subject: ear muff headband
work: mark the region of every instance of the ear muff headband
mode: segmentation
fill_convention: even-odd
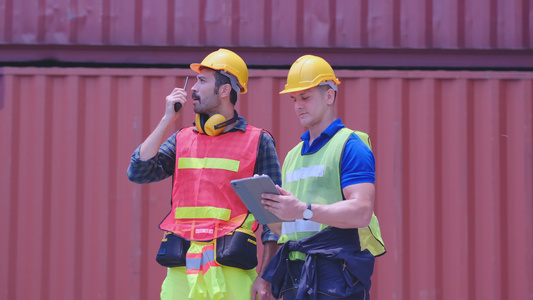
[[[223,132],[224,128],[229,125],[237,121],[238,119],[238,115],[236,111],[234,113],[234,117],[228,120],[224,116],[220,114],[216,114],[210,117],[205,114],[197,114],[196,117],[195,125],[198,131],[202,133],[206,134],[210,136],[216,136]]]
[[[205,132],[203,128],[205,121],[205,117],[208,115],[202,114],[196,114],[194,125],[196,126],[196,128],[200,133],[205,134]]]

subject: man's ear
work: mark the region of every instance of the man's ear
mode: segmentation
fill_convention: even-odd
[[[335,92],[332,88],[328,88],[326,92],[327,100],[327,104],[329,105],[333,105],[335,101]]]
[[[224,84],[219,87],[219,96],[222,97],[229,97],[232,89],[231,84]]]

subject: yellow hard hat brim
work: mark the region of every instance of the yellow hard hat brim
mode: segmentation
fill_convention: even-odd
[[[281,94],[286,94],[300,91],[304,91],[313,88],[311,87],[304,87],[302,88],[295,88],[282,90],[282,91],[278,93]]]
[[[203,64],[196,63],[192,63],[194,64],[190,64],[190,68],[197,73],[200,73],[200,67],[207,67],[202,65]]]
[[[197,73],[198,73],[202,72],[200,70],[202,67],[214,70],[224,70],[224,68],[218,68],[214,66],[210,66],[204,65],[200,63],[192,63],[194,64],[190,64],[190,68]],[[245,85],[243,85],[242,90],[241,88],[240,94],[244,94],[247,93],[247,86]],[[244,83],[240,82],[241,85]]]

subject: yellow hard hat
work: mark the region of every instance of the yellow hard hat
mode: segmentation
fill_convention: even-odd
[[[312,55],[304,55],[296,60],[290,68],[287,78],[287,83],[284,90],[279,93],[282,94],[305,90],[319,85],[328,84],[336,90],[336,85],[340,84],[340,80],[336,78],[333,70],[329,63],[320,57]]]
[[[242,58],[232,51],[225,49],[219,49],[205,57],[201,63],[194,63],[190,65],[191,69],[198,73],[200,72],[200,67],[205,67],[216,70],[221,70],[236,77],[238,83],[236,82],[229,76],[232,82],[232,86],[235,90],[238,88],[241,94],[247,93],[248,71],[247,66]]]

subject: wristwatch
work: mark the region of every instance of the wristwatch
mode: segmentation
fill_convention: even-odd
[[[312,218],[313,217],[313,213],[311,208],[311,204],[309,203],[307,203],[307,206],[303,213],[303,220],[308,220]]]

